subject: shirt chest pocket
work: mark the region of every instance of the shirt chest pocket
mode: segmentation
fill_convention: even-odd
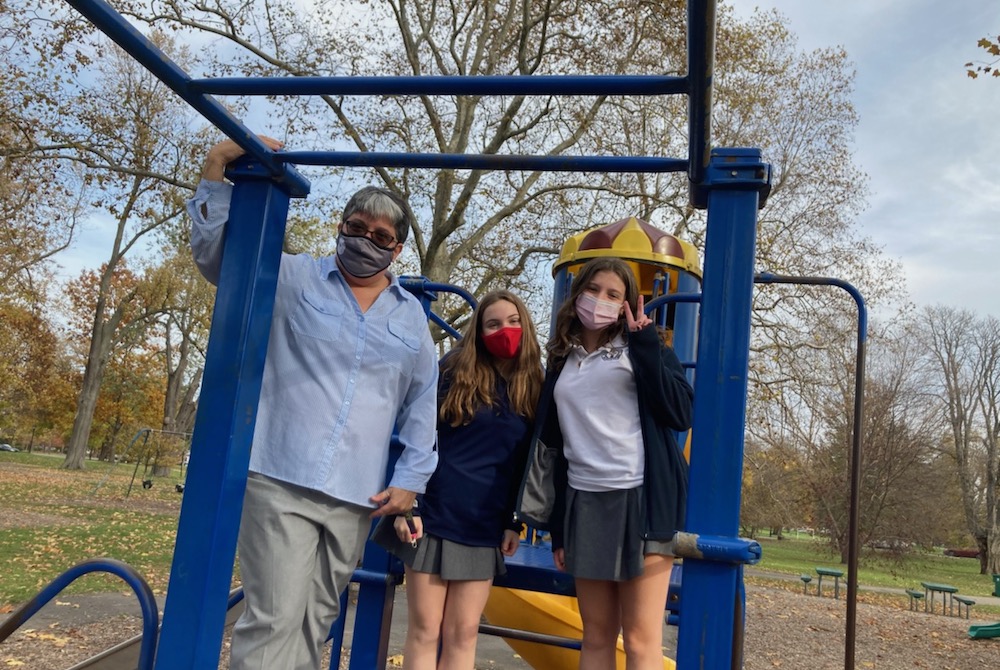
[[[332,341],[339,337],[345,310],[344,305],[339,302],[307,291],[303,291],[299,302],[291,316],[290,321],[291,328],[295,333],[309,337],[326,341]]]
[[[378,354],[383,361],[394,368],[407,372],[411,371],[415,366],[420,347],[420,338],[411,332],[402,324],[392,320],[388,322],[385,334],[385,341],[378,349]]]

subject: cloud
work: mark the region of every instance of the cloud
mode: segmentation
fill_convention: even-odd
[[[858,218],[859,229],[882,246],[886,255],[902,262],[913,300],[919,304],[944,303],[1000,317],[1000,295],[990,287],[999,279],[995,250],[1000,246],[1000,188],[994,167],[1000,154],[1000,134],[994,129],[1000,104],[1000,81],[967,78],[964,63],[978,58],[977,39],[1000,31],[1000,15],[982,0],[953,0],[946,8],[932,0],[842,0],[836,3],[802,2],[798,0],[737,0],[732,3],[739,15],[748,15],[755,6],[780,10],[803,50],[842,45],[857,68],[855,102],[860,118],[854,150],[856,164],[870,176],[870,207]]]

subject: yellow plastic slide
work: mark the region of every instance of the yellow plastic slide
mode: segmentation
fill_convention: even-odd
[[[576,599],[569,597],[515,589],[493,587],[484,613],[488,622],[493,625],[576,639],[582,638],[582,626]],[[577,668],[579,663],[579,651],[554,646],[516,640],[504,639],[531,667],[541,670],[568,670]],[[616,664],[617,670],[625,670],[625,655],[621,639],[619,637]],[[663,670],[677,670],[674,661],[665,657],[663,661]]]

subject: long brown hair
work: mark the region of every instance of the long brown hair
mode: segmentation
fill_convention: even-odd
[[[533,323],[523,302],[511,292],[504,290],[489,292],[479,303],[461,339],[447,357],[441,373],[450,377],[450,386],[440,405],[439,418],[454,427],[469,422],[477,410],[483,407],[492,407],[496,402],[496,377],[499,373],[493,363],[496,359],[486,349],[482,341],[482,321],[485,310],[502,299],[514,305],[519,314],[522,331],[519,351],[511,361],[507,388],[511,411],[532,420],[543,380],[540,348]]]
[[[558,310],[552,336],[547,344],[547,350],[550,363],[556,369],[561,368],[573,345],[579,344],[582,325],[576,313],[576,300],[596,275],[601,272],[612,272],[621,279],[625,287],[625,298],[635,314],[639,293],[638,284],[630,266],[620,259],[611,257],[598,257],[590,260],[581,267],[571,286],[569,295]],[[626,327],[625,315],[621,314],[617,322],[608,327],[604,332],[604,341],[610,341],[624,332]]]

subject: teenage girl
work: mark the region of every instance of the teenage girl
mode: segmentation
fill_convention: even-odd
[[[556,567],[574,575],[583,629],[580,670],[604,670],[615,667],[616,642],[621,631],[629,670],[662,670],[662,628],[673,555],[672,538],[684,520],[688,468],[673,433],[690,428],[693,391],[677,358],[643,310],[643,301],[630,267],[620,259],[600,258],[585,263],[571,286],[570,296],[557,313],[554,332],[548,344],[548,370],[537,420],[541,447],[555,448],[554,503],[549,523]]]
[[[408,627],[404,650],[404,669],[473,670],[479,626],[494,575],[506,573],[502,555],[512,556],[518,547],[520,524],[513,522],[514,500],[524,465],[535,410],[543,379],[540,349],[531,319],[522,301],[507,290],[488,293],[478,305],[462,339],[440,362],[438,433],[438,465],[411,519],[399,516],[394,523],[395,536],[378,542],[404,560],[408,608]]]

